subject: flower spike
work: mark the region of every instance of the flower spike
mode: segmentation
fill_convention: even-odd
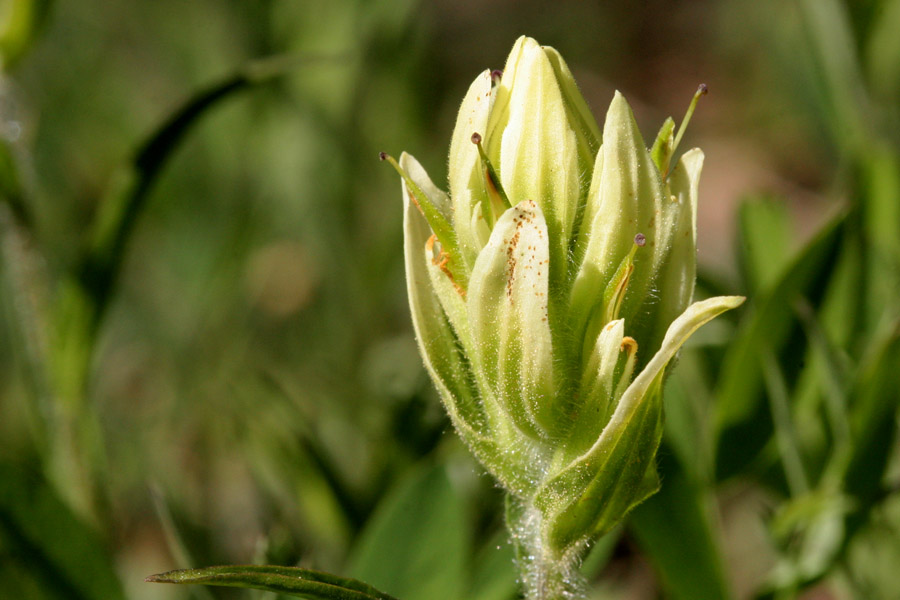
[[[696,204],[703,154],[695,148],[672,160],[705,86],[699,87],[677,132],[672,118],[666,120],[648,151],[625,97],[615,92],[601,133],[560,53],[524,36],[516,41],[502,72],[485,70],[473,81],[462,103],[449,150],[449,195],[436,187],[415,159],[404,153],[399,162],[384,154],[403,180],[405,250],[409,300],[420,351],[454,426],[476,457],[507,491],[507,520],[517,552],[527,600],[578,598],[577,562],[587,545],[659,488],[655,461],[663,430],[662,383],[680,347],[699,326],[744,301],[738,297],[719,297],[692,303],[696,266]]]

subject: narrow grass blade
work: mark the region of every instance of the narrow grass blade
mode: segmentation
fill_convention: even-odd
[[[738,222],[739,232],[738,242],[740,246],[739,256],[745,281],[751,296],[766,290],[776,281],[787,264],[790,254],[790,217],[785,203],[765,198],[744,201],[740,207]]]
[[[805,298],[813,308],[819,305],[829,284],[845,229],[846,213],[841,213],[830,220],[799,253],[768,293],[755,300],[753,309],[744,321],[736,339],[725,357],[717,390],[718,401],[715,407],[715,423],[718,442],[717,459],[717,475],[721,480],[741,470],[753,459],[768,440],[773,430],[772,419],[765,402],[765,381],[760,357],[766,352],[774,352],[786,379],[791,381],[800,368],[807,342],[793,308],[798,298]]]
[[[102,542],[91,528],[78,519],[56,495],[45,481],[10,465],[0,463],[0,556],[0,598],[32,598],[65,598],[73,600],[124,600],[124,595],[112,562]],[[14,577],[7,578],[8,571],[14,571]],[[21,594],[22,588],[29,591]]]
[[[732,597],[722,561],[722,552],[711,511],[711,497],[701,483],[688,476],[670,448],[663,445],[658,454],[662,485],[659,492],[635,508],[630,517],[629,527],[658,573],[665,589],[667,597],[676,600],[725,600]]]
[[[109,192],[102,202],[95,222],[89,249],[80,277],[96,301],[99,318],[118,273],[123,258],[124,248],[153,185],[162,169],[191,128],[213,108],[240,92],[268,83],[293,71],[312,60],[289,56],[278,56],[254,62],[194,95],[172,114],[163,124],[140,145],[132,160],[115,175]]]
[[[399,484],[379,505],[356,544],[348,572],[355,577],[369,582],[407,600],[457,600],[464,597],[466,566],[469,550],[465,533],[468,529],[462,499],[453,486],[444,466],[418,468]]]
[[[884,475],[890,459],[896,448],[898,434],[897,417],[900,410],[900,379],[896,376],[900,369],[900,323],[895,323],[879,343],[873,344],[873,351],[863,365],[852,395],[855,400],[851,407],[850,422],[854,443],[844,482],[845,492],[856,500],[856,510],[848,519],[848,533],[855,532],[871,515],[873,506],[883,499],[887,492],[883,487]]]
[[[255,589],[273,592],[313,600],[397,600],[362,582],[330,574],[294,567],[263,566],[251,565],[242,566],[236,565],[172,571],[147,577],[146,581],[157,583],[198,584]]]

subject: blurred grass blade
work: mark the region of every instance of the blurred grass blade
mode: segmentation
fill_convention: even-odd
[[[19,224],[30,231],[34,229],[34,220],[30,208],[26,203],[25,195],[13,147],[0,138],[0,201],[7,203],[11,210],[13,216]]]
[[[168,550],[175,560],[177,564],[185,566],[192,564],[196,564],[182,534],[177,525],[174,517],[159,486],[150,484],[150,494],[155,511],[160,522]],[[213,600],[212,594],[205,588],[199,588],[198,597],[208,600]]]
[[[897,301],[897,292],[900,287],[900,200],[900,153],[885,144],[872,144],[859,166],[862,202],[861,206],[865,236],[864,250],[868,265],[866,280],[868,292],[862,302],[868,317],[865,325],[876,326],[880,319],[894,319],[900,316],[900,305]]]
[[[514,566],[514,550],[506,530],[502,529],[489,539],[475,557],[471,565],[471,584],[469,593],[464,596],[468,600],[512,600],[517,597],[518,589],[517,576]]]
[[[793,309],[798,298],[805,298],[813,308],[819,305],[830,281],[845,229],[846,213],[842,212],[830,220],[798,254],[768,294],[754,298],[754,310],[744,319],[735,342],[730,345],[724,361],[717,391],[718,402],[715,406],[715,423],[718,442],[717,461],[717,475],[720,479],[728,477],[745,467],[765,444],[774,428],[764,400],[765,385],[760,357],[766,352],[774,352],[786,380],[792,381],[800,368],[806,342]]]
[[[774,427],[775,440],[780,459],[780,463],[785,475],[791,497],[799,496],[807,493],[810,487],[800,448],[800,442],[794,425],[791,407],[792,403],[787,384],[779,366],[771,352],[765,352],[761,357],[765,386]]]
[[[38,35],[53,3],[51,0],[5,0],[0,7],[0,67],[5,71],[22,57],[29,49]]]
[[[399,484],[381,503],[357,542],[349,571],[356,578],[371,582],[378,587],[407,600],[457,600],[463,596],[468,547],[465,533],[468,529],[462,500],[450,482],[443,466],[418,469]]]
[[[92,529],[79,520],[57,496],[46,482],[9,465],[0,463],[0,576],[0,598],[34,598],[37,592],[39,598],[64,598],[74,600],[124,600],[124,595],[113,564],[105,548]],[[23,585],[29,592],[23,595],[17,591],[16,585]],[[15,577],[6,577],[7,569],[15,571]]]
[[[286,567],[249,565],[247,566],[224,566],[172,571],[147,577],[146,581],[160,583],[197,584],[256,589],[313,600],[397,600],[360,581],[296,567]]]
[[[859,528],[872,513],[871,508],[883,498],[885,491],[882,487],[886,468],[892,455],[896,451],[897,429],[897,417],[900,410],[900,338],[900,323],[895,323],[881,342],[873,344],[873,351],[863,365],[852,396],[855,400],[851,408],[851,429],[855,443],[844,481],[845,493],[856,499],[856,509],[848,520],[848,529],[851,534]]]
[[[115,174],[107,194],[101,203],[91,234],[90,246],[81,277],[98,304],[97,318],[101,315],[119,270],[127,241],[147,198],[148,194],[161,170],[190,129],[203,116],[223,101],[242,91],[268,83],[295,70],[300,66],[316,59],[311,58],[303,59],[293,56],[278,56],[251,63],[228,77],[196,94],[175,111],[139,148],[131,162]]]
[[[819,386],[822,391],[825,413],[833,442],[833,448],[829,448],[831,468],[843,470],[852,445],[848,413],[848,402],[847,390],[852,377],[850,361],[846,354],[832,341],[812,307],[806,302],[802,300],[797,303],[795,309],[808,337],[814,357],[819,356],[819,364],[812,362],[808,368],[813,369],[817,377]]]
[[[787,266],[791,248],[790,218],[785,203],[767,198],[745,200],[740,207],[738,219],[740,252],[738,253],[748,293],[752,296],[767,289],[776,282],[783,269]]]
[[[659,492],[634,509],[630,517],[629,526],[662,580],[668,598],[676,600],[725,600],[733,597],[722,565],[722,553],[711,512],[711,499],[700,483],[687,476],[672,451],[664,446],[658,454],[662,485]]]
[[[800,12],[805,40],[801,36],[800,52],[809,52],[813,79],[818,89],[818,100],[825,117],[823,124],[828,128],[837,146],[855,152],[863,150],[870,139],[871,130],[867,121],[871,108],[862,74],[859,69],[856,40],[848,17],[846,6],[838,0],[799,0],[797,4]]]

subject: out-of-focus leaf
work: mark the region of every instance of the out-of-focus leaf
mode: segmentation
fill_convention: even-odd
[[[900,306],[897,301],[897,295],[900,288],[900,200],[900,158],[897,151],[883,144],[873,143],[860,162],[861,205],[868,263],[868,292],[863,305],[867,311],[867,325],[874,326],[882,319],[900,317]]]
[[[844,519],[851,506],[847,498],[831,490],[819,489],[792,499],[780,506],[771,524],[771,530],[777,542],[784,547],[784,555],[773,568],[758,598],[780,597],[779,592],[802,589],[823,578],[829,572],[838,556],[844,541]]]
[[[467,555],[466,522],[462,500],[452,485],[443,466],[419,469],[404,480],[385,498],[364,530],[351,559],[349,573],[405,600],[456,600],[462,596]]]
[[[870,106],[859,64],[854,35],[844,4],[838,0],[801,0],[796,3],[800,10],[803,36],[798,36],[800,52],[809,53],[810,66],[818,93],[818,101],[825,117],[824,125],[830,129],[830,133],[838,147],[858,151],[865,146],[869,138],[868,113]]]
[[[764,378],[760,359],[767,351],[775,354],[787,380],[791,380],[800,367],[806,343],[793,309],[794,303],[804,296],[811,306],[818,306],[830,279],[844,230],[846,214],[842,213],[830,220],[799,253],[769,292],[753,299],[752,311],[745,317],[737,337],[725,357],[718,387],[715,421],[718,442],[717,457],[717,475],[720,479],[730,477],[753,459],[768,440],[773,426],[764,397]]]
[[[624,529],[621,523],[594,542],[583,562],[581,568],[581,572],[589,581],[599,577],[604,568],[608,565],[613,555],[615,549],[622,537]]]
[[[161,490],[156,486],[152,486],[151,493],[154,506],[165,536],[168,550],[175,559],[176,563],[184,566],[194,564],[192,554],[181,532]],[[212,600],[212,595],[204,588],[199,588],[198,596],[206,600]]]
[[[52,4],[51,0],[5,0],[0,16],[0,65],[4,70],[17,61],[29,48],[38,34]]]
[[[761,358],[765,382],[766,394],[769,400],[769,407],[774,428],[775,443],[779,453],[780,465],[784,472],[790,495],[793,496],[809,492],[809,480],[801,453],[800,443],[796,430],[791,409],[791,399],[782,370],[771,353],[766,352]]]
[[[363,582],[330,574],[293,567],[248,565],[246,566],[224,566],[172,571],[148,577],[145,581],[159,583],[198,584],[245,588],[276,592],[281,594],[314,600],[396,600]]]
[[[889,99],[897,100],[900,96],[900,36],[896,35],[900,28],[900,0],[887,0],[881,3],[879,14],[879,18],[874,21],[875,26],[868,38],[866,46],[866,62],[869,85],[873,88],[873,93],[879,93]]]
[[[12,148],[4,141],[0,139],[0,201],[5,202],[9,205],[16,220],[27,228],[33,227],[33,220],[29,208],[25,203],[24,194],[21,184],[21,180]]]
[[[721,560],[722,554],[711,513],[711,499],[700,483],[687,476],[670,449],[664,445],[658,454],[662,485],[659,492],[633,510],[629,523],[641,547],[655,567],[670,598],[689,600],[724,600],[732,597]]]
[[[145,204],[149,192],[165,164],[193,125],[210,110],[237,93],[272,81],[298,68],[303,62],[296,57],[278,56],[253,62],[215,84],[196,94],[186,102],[140,146],[133,159],[114,175],[110,188],[99,209],[92,233],[88,255],[83,268],[82,279],[97,301],[101,313],[121,264],[125,246],[136,221]]]
[[[761,198],[756,200],[747,200],[741,204],[738,221],[740,250],[738,254],[748,290],[751,296],[766,289],[775,282],[789,260],[791,247],[790,221],[786,206],[772,199]]]
[[[500,531],[490,539],[476,556],[471,568],[471,581],[470,592],[464,597],[470,600],[511,600],[516,597],[518,592],[517,573],[514,562],[515,554],[513,547],[509,540],[509,535],[505,529]]]
[[[8,465],[0,464],[0,550],[4,561],[11,564],[21,577],[20,581],[0,579],[0,598],[23,598],[14,591],[24,584],[26,589],[38,590],[39,598],[78,600],[109,600],[124,599],[124,595],[108,554],[93,530],[80,521],[56,495],[46,483]]]
[[[896,444],[897,434],[897,416],[900,407],[900,326],[896,323],[884,339],[876,345],[868,360],[863,365],[852,396],[855,400],[851,408],[851,431],[854,443],[844,482],[845,493],[855,500],[854,511],[848,519],[848,530],[851,535],[869,517],[873,505],[883,497],[883,480],[886,467]]]

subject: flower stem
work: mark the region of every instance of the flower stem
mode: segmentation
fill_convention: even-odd
[[[581,546],[573,547],[560,556],[547,547],[542,538],[542,518],[540,513],[529,501],[508,494],[506,512],[507,524],[515,550],[517,565],[524,594],[525,600],[580,600],[585,598],[585,586],[577,568]]]

